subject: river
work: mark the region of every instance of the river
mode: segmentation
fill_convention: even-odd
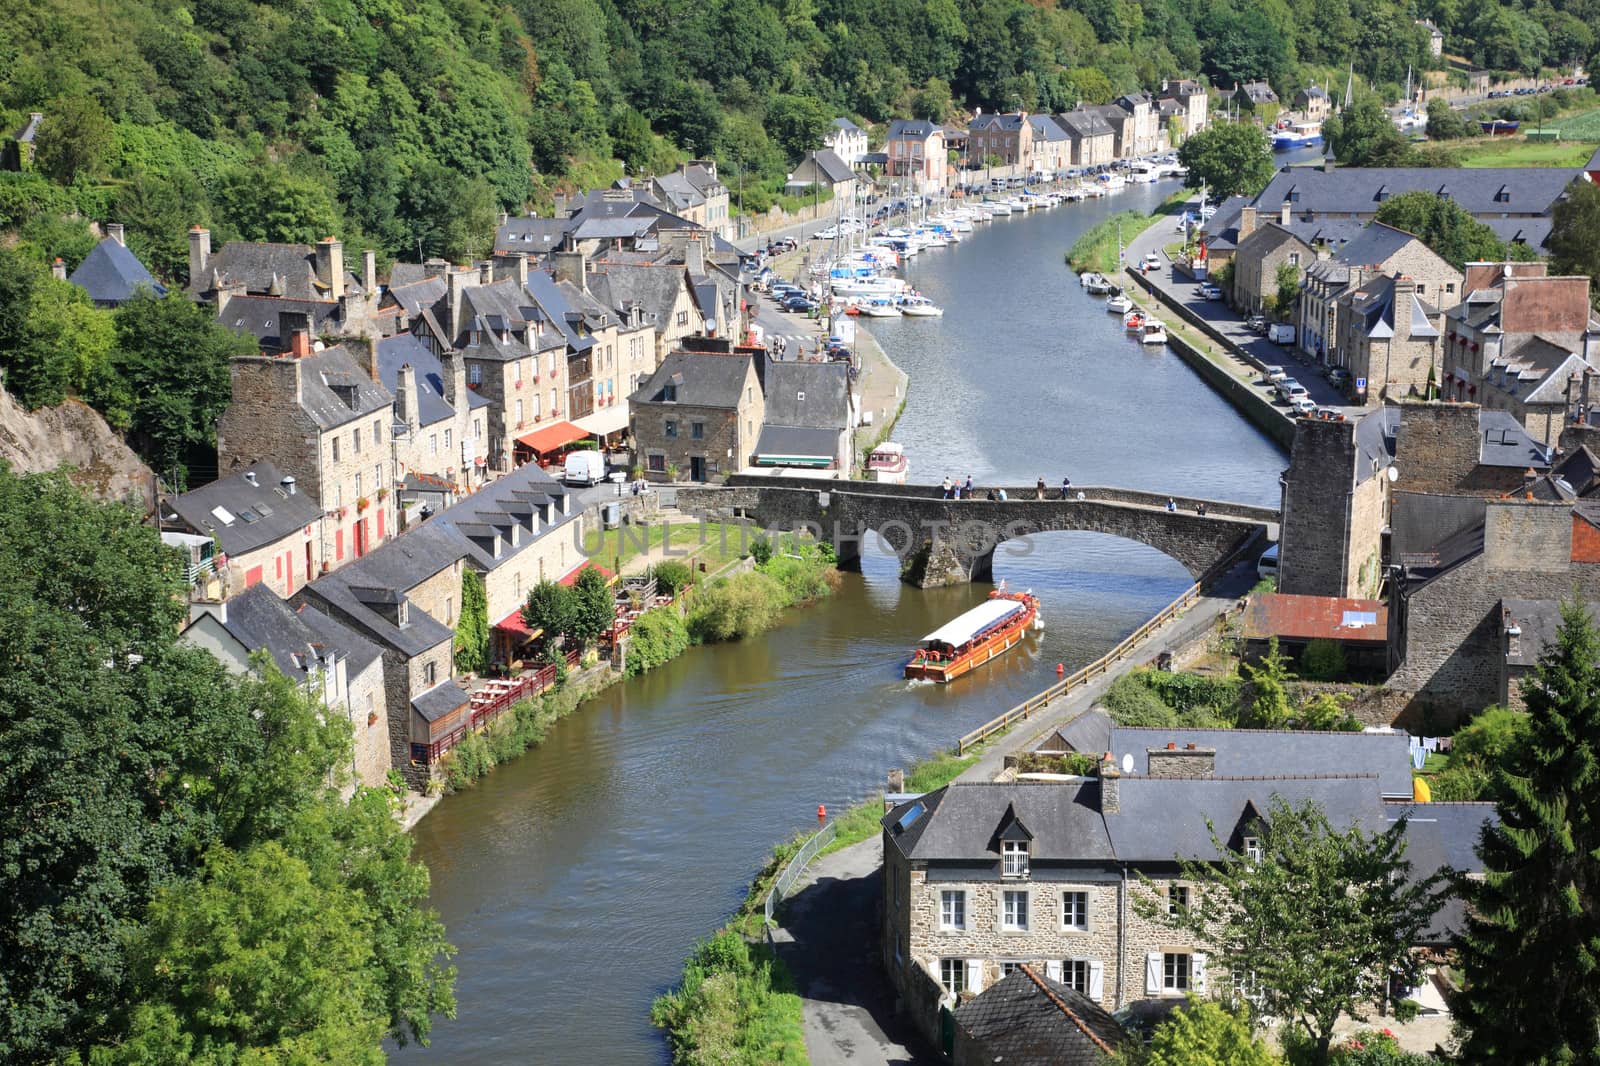
[[[459,951],[458,1018],[437,1024],[431,1048],[395,1051],[394,1058],[456,1064],[653,1064],[668,1061],[664,1040],[648,1023],[649,1002],[673,983],[692,944],[727,918],[776,839],[814,824],[817,803],[837,810],[881,787],[887,768],[907,766],[1053,681],[1057,662],[1070,669],[1100,655],[1188,586],[1191,578],[1178,563],[1142,545],[1093,534],[1057,533],[996,551],[995,577],[1040,593],[1047,628],[1020,649],[954,686],[910,685],[898,673],[914,640],[985,595],[980,587],[920,591],[903,587],[893,557],[871,551],[835,598],[793,616],[762,641],[693,650],[657,671],[608,690],[554,730],[546,744],[436,807],[415,829],[416,855],[433,871],[433,901]],[[916,482],[972,474],[977,481],[1102,483],[1273,505],[1286,458],[1168,351],[1145,351],[1081,288],[1063,263],[1063,253],[1081,231],[1114,210],[1152,208],[1174,187],[1164,182],[1098,201],[993,221],[957,245],[912,259],[906,274],[947,311],[943,319],[874,320],[871,331],[911,379],[908,404],[894,438],[906,444]]]

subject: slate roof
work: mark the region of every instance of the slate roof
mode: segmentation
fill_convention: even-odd
[[[1551,461],[1550,450],[1531,436],[1512,412],[1480,409],[1479,422],[1481,444],[1479,462],[1485,465],[1496,466],[1532,467],[1538,471],[1548,468]]]
[[[43,118],[43,113],[30,113],[27,122],[15,132],[14,139],[20,143],[33,143],[36,138],[37,132]]]
[[[459,687],[453,679],[446,679],[428,690],[420,694],[411,701],[412,708],[426,721],[431,723],[439,720],[469,702],[469,695]]]
[[[1032,129],[1032,134],[1035,141],[1053,141],[1057,142],[1071,140],[1066,132],[1058,123],[1053,116],[1040,114],[1028,116],[1029,123]]]
[[[377,607],[406,601],[405,592],[464,557],[466,550],[452,533],[426,523],[321,577],[295,595],[297,600],[327,605],[368,638],[411,658],[453,638],[453,630],[414,605],[409,606],[406,626],[396,625]]]
[[[1113,725],[1108,715],[1101,711],[1089,710],[1072,719],[1057,730],[1057,736],[1075,752],[1098,755],[1111,750],[1111,740]]]
[[[266,650],[280,671],[291,680],[302,681],[330,660],[347,659],[347,675],[352,677],[369,666],[381,656],[380,649],[313,607],[292,607],[264,585],[258,584],[248,588],[226,602],[226,621],[219,623],[251,653]]]
[[[674,172],[652,179],[660,195],[664,196],[669,204],[680,211],[706,203],[706,196],[683,172]]]
[[[1099,808],[1099,784],[1095,780],[1046,786],[1031,784],[955,783],[893,808],[881,821],[894,845],[906,856],[919,860],[1000,861],[998,834],[1003,822],[1014,817],[1032,834],[1031,854],[1033,862],[1110,860],[1115,856]],[[906,815],[920,802],[925,811],[903,828],[899,828]]]
[[[1408,816],[1405,859],[1411,863],[1413,878],[1424,878],[1447,866],[1456,871],[1479,871],[1483,865],[1473,851],[1484,825],[1499,823],[1494,804],[1485,802],[1436,802],[1416,805],[1391,805],[1387,820],[1392,823],[1402,816]],[[1465,929],[1466,905],[1452,892],[1432,916],[1421,942],[1442,945],[1451,942]]]
[[[538,341],[531,348],[526,338],[529,324],[539,324],[544,332],[562,336],[561,331],[516,280],[512,279],[468,288],[462,292],[461,333],[453,341],[467,358],[508,361],[524,358],[537,349]]]
[[[1486,501],[1481,498],[1414,493],[1396,490],[1391,496],[1391,539],[1393,560],[1404,569],[1407,579],[1427,581],[1483,551]]]
[[[766,425],[815,428],[837,433],[850,427],[848,365],[843,362],[818,362],[780,361],[768,363],[765,372],[764,391]]]
[[[1382,407],[1361,417],[1355,425],[1355,443],[1361,458],[1356,473],[1356,483],[1360,484],[1377,475],[1395,459],[1400,412],[1398,407],[1390,405]]]
[[[1003,1062],[1009,1066],[1102,1066],[1108,1054],[1127,1037],[1118,1022],[1097,1003],[1026,964],[956,1009],[954,1020],[967,1037],[981,1045],[981,1061]]]
[[[591,294],[621,315],[636,305],[644,311],[647,320],[659,327],[669,324],[671,314],[685,283],[682,266],[647,263],[630,263],[601,259],[590,263],[592,272],[586,277]]]
[[[525,293],[534,301],[565,338],[569,352],[576,353],[591,350],[595,342],[581,316],[581,311],[574,307],[552,276],[542,271],[529,271]]]
[[[1410,797],[1412,791],[1406,734],[1376,734],[1329,731],[1127,727],[1113,724],[1109,748],[1119,764],[1125,754],[1133,755],[1135,776],[1148,775],[1148,749],[1163,749],[1171,742],[1181,749],[1192,742],[1202,749],[1215,749],[1214,774],[1219,777],[1259,778],[1324,774],[1373,775],[1383,795]]]
[[[281,350],[287,348],[288,341],[280,327],[280,315],[285,312],[308,315],[312,335],[339,334],[341,318],[338,302],[323,300],[301,300],[275,297],[246,295],[232,297],[220,308],[215,317],[217,323],[240,333],[254,336],[265,350]]]
[[[1351,308],[1362,320],[1362,328],[1368,337],[1379,339],[1394,337],[1398,316],[1404,316],[1412,338],[1437,338],[1441,335],[1432,320],[1439,312],[1413,292],[1409,300],[1397,301],[1395,297],[1395,279],[1388,275],[1378,275],[1351,294]]]
[[[571,514],[561,513],[562,500],[570,490],[532,462],[518,468],[433,516],[420,528],[448,541],[455,556],[468,558],[481,571],[491,571],[532,547],[537,541],[581,518],[581,508],[574,508]],[[548,523],[541,518],[541,505],[550,503],[551,519]],[[518,544],[510,544],[511,527],[518,526]]]
[[[886,138],[890,140],[902,138],[925,140],[933,134],[941,130],[939,124],[925,120],[913,120],[897,119],[890,124]]]
[[[668,354],[654,374],[630,397],[630,402],[645,403],[675,402],[679,404],[733,409],[738,406],[747,378],[750,356],[673,352]],[[676,400],[671,402],[664,399],[668,384],[676,385]]]
[[[570,219],[522,217],[509,219],[496,230],[495,248],[497,252],[523,251],[532,254],[538,254],[559,248],[573,226]]]
[[[154,279],[139,259],[123,243],[111,238],[106,238],[97,244],[67,280],[86,290],[92,300],[98,303],[120,304],[130,299],[141,286],[147,287],[159,296],[165,296],[167,290]]]
[[[1080,109],[1062,113],[1054,116],[1056,123],[1071,137],[1079,139],[1114,134],[1114,129],[1098,111],[1086,109]]]
[[[831,149],[821,149],[811,154],[810,161],[815,171],[831,185],[855,179],[856,175],[849,165]]]
[[[1389,225],[1374,221],[1364,226],[1359,235],[1334,253],[1334,258],[1348,265],[1381,266],[1413,241],[1420,240],[1413,235]]]
[[[224,553],[235,557],[254,551],[297,533],[321,516],[322,510],[317,497],[301,488],[290,496],[281,484],[284,474],[269,461],[258,461],[242,470],[185,493],[164,499],[163,508],[199,535],[213,535]],[[246,474],[254,474],[257,484],[251,485]],[[221,508],[231,520],[214,512]]]
[[[1249,100],[1256,103],[1271,102],[1276,102],[1278,98],[1268,82],[1262,81],[1247,82],[1240,86],[1238,92]]]
[[[1536,600],[1507,598],[1500,601],[1504,627],[1517,626],[1521,631],[1516,650],[1505,655],[1507,665],[1531,667],[1536,664],[1545,647],[1554,642],[1561,623],[1561,602],[1556,600]],[[1595,604],[1591,603],[1585,605],[1591,618],[1598,617]]]
[[[329,289],[315,277],[315,254],[311,245],[233,241],[224,245],[212,255],[207,266],[208,277],[191,280],[202,291],[217,287],[243,284],[248,294],[273,295],[298,300],[330,300]],[[359,281],[347,273],[346,286],[361,289]]]
[[[393,403],[391,394],[364,370],[344,345],[337,345],[300,358],[302,366],[302,408],[321,429],[331,429],[379,411]]]
[[[836,457],[839,445],[839,432],[816,428],[767,425],[763,425],[753,453],[759,457]]]
[[[1591,369],[1580,353],[1582,346],[1581,335],[1566,334],[1559,340],[1548,335],[1512,335],[1507,338],[1508,349],[1490,362],[1484,385],[1515,396],[1525,403],[1566,404],[1569,378],[1574,374],[1582,375]]]
[[[1019,132],[1024,122],[1024,117],[1019,113],[990,113],[977,116],[969,123],[969,132],[986,131],[993,130],[1003,132]]]
[[[846,117],[839,117],[832,120],[832,127],[850,132],[861,132],[859,127]]]
[[[432,308],[448,295],[448,283],[444,275],[436,275],[401,284],[391,284],[386,294],[409,315],[418,315],[425,309]]]
[[[419,425],[423,428],[454,417],[455,410],[445,399],[443,368],[439,358],[413,334],[401,334],[378,341],[379,376],[382,383],[392,393],[397,393],[400,367],[408,363],[415,373]],[[470,410],[489,406],[489,400],[468,389],[467,399]]]

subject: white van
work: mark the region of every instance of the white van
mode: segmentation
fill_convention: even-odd
[[[1296,339],[1296,329],[1294,325],[1287,323],[1275,323],[1268,327],[1267,339],[1272,343],[1283,345],[1293,344]]]
[[[1265,579],[1269,578],[1276,581],[1279,571],[1279,565],[1280,545],[1275,543],[1268,548],[1259,559],[1257,567],[1259,577]]]
[[[569,453],[565,459],[564,481],[569,484],[591,486],[603,482],[605,478],[605,461],[601,452],[594,450],[577,450]]]

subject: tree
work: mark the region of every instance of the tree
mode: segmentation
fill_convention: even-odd
[[[818,149],[829,128],[832,116],[820,101],[812,97],[781,94],[772,98],[767,109],[767,126],[772,136],[783,149],[790,160],[799,160],[810,150]]]
[[[1344,165],[1362,167],[1390,167],[1406,165],[1411,147],[1377,99],[1369,96],[1359,100],[1324,124],[1324,136],[1336,159]]]
[[[1582,603],[1563,603],[1561,627],[1539,660],[1524,691],[1528,718],[1526,743],[1515,745],[1496,767],[1492,787],[1499,819],[1483,827],[1477,848],[1484,876],[1457,882],[1469,915],[1459,950],[1467,984],[1454,1009],[1460,1028],[1462,1058],[1466,1063],[1515,1062],[1535,1065],[1596,1062],[1600,1014],[1600,792],[1600,635]]]
[[[259,161],[224,172],[212,197],[219,217],[244,240],[311,244],[338,231],[338,213],[324,181],[292,172],[281,163]]]
[[[574,612],[569,634],[581,645],[586,647],[601,635],[609,630],[615,621],[615,600],[604,575],[595,565],[585,565],[579,572],[573,587]]]
[[[1142,1066],[1275,1066],[1277,1060],[1261,1040],[1254,1037],[1249,1019],[1242,1009],[1230,1012],[1213,1000],[1199,998],[1191,994],[1185,1006],[1171,1012],[1154,1030]]]
[[[1184,183],[1191,188],[1208,187],[1210,199],[1220,201],[1236,195],[1253,195],[1261,191],[1271,179],[1275,169],[1270,142],[1263,128],[1251,123],[1216,124],[1187,138],[1179,149],[1179,162],[1189,170]]]
[[[931,75],[925,83],[912,97],[911,110],[914,117],[940,123],[947,121],[953,108],[949,83]]]
[[[577,606],[572,588],[546,578],[537,583],[529,592],[521,611],[521,617],[530,630],[542,630],[549,645],[554,646],[556,640],[570,631],[576,616]]]
[[[1241,719],[1241,726],[1271,729],[1283,728],[1291,714],[1286,685],[1293,677],[1288,668],[1288,658],[1280,653],[1276,636],[1269,638],[1267,651],[1256,664],[1243,664],[1242,671],[1252,686],[1253,693],[1247,717]]]
[[[1286,261],[1278,266],[1275,276],[1276,287],[1275,294],[1276,306],[1281,314],[1287,315],[1292,314],[1299,290],[1299,266]]]
[[[233,357],[254,352],[254,341],[215,322],[207,306],[180,297],[163,298],[145,290],[115,311],[116,348],[111,363],[118,379],[111,402],[126,409],[131,440],[142,456],[156,469],[164,472],[177,468],[181,475],[189,461],[212,459],[217,422],[232,400],[231,363]]]
[[[36,161],[40,169],[58,181],[68,185],[80,178],[91,179],[98,178],[115,139],[115,128],[96,99],[85,95],[57,99],[46,113],[36,137],[38,145]]]
[[[1426,132],[1429,138],[1435,141],[1459,139],[1468,136],[1470,131],[1464,118],[1442,97],[1436,97],[1427,104],[1427,117]]]
[[[1211,826],[1211,842],[1221,859],[1207,863],[1180,859],[1181,877],[1202,885],[1191,905],[1172,914],[1152,892],[1135,901],[1143,916],[1163,920],[1211,947],[1217,961],[1246,984],[1260,1012],[1301,1025],[1313,1037],[1313,1062],[1327,1063],[1335,1026],[1342,1014],[1362,1021],[1366,1007],[1387,998],[1391,978],[1415,985],[1422,967],[1411,951],[1439,908],[1444,872],[1415,878],[1405,855],[1406,818],[1371,836],[1359,825],[1335,830],[1315,801],[1294,805],[1275,795],[1265,815],[1244,831],[1258,840],[1262,855],[1258,861],[1232,850]]]
[[[1441,198],[1429,190],[1413,190],[1393,197],[1380,204],[1374,217],[1378,221],[1415,235],[1437,254],[1459,270],[1467,262],[1500,260],[1506,257],[1507,248],[1487,225],[1477,220],[1455,201]]]
[[[454,659],[457,669],[467,672],[481,672],[487,661],[489,637],[486,592],[482,576],[470,568],[463,568],[461,598],[461,611],[456,628],[454,650]]]
[[[1586,274],[1590,279],[1590,300],[1600,310],[1600,185],[1578,179],[1568,187],[1566,196],[1557,202],[1552,209],[1552,228],[1546,243],[1551,253],[1551,273],[1565,275]]]

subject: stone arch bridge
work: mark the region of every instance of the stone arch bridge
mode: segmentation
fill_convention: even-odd
[[[722,486],[684,486],[677,489],[678,509],[710,519],[751,521],[765,530],[809,530],[835,548],[841,567],[858,569],[863,538],[877,535],[901,557],[903,578],[916,585],[928,587],[991,579],[994,550],[1001,544],[1038,532],[1090,531],[1142,542],[1181,562],[1198,581],[1261,532],[1274,533],[1280,516],[1276,509],[1108,487],[1074,486],[1066,500],[1053,487],[1039,500],[1034,486],[1006,487],[1007,500],[943,499],[940,487],[738,475]],[[1177,504],[1177,511],[1166,510],[1169,498]]]

